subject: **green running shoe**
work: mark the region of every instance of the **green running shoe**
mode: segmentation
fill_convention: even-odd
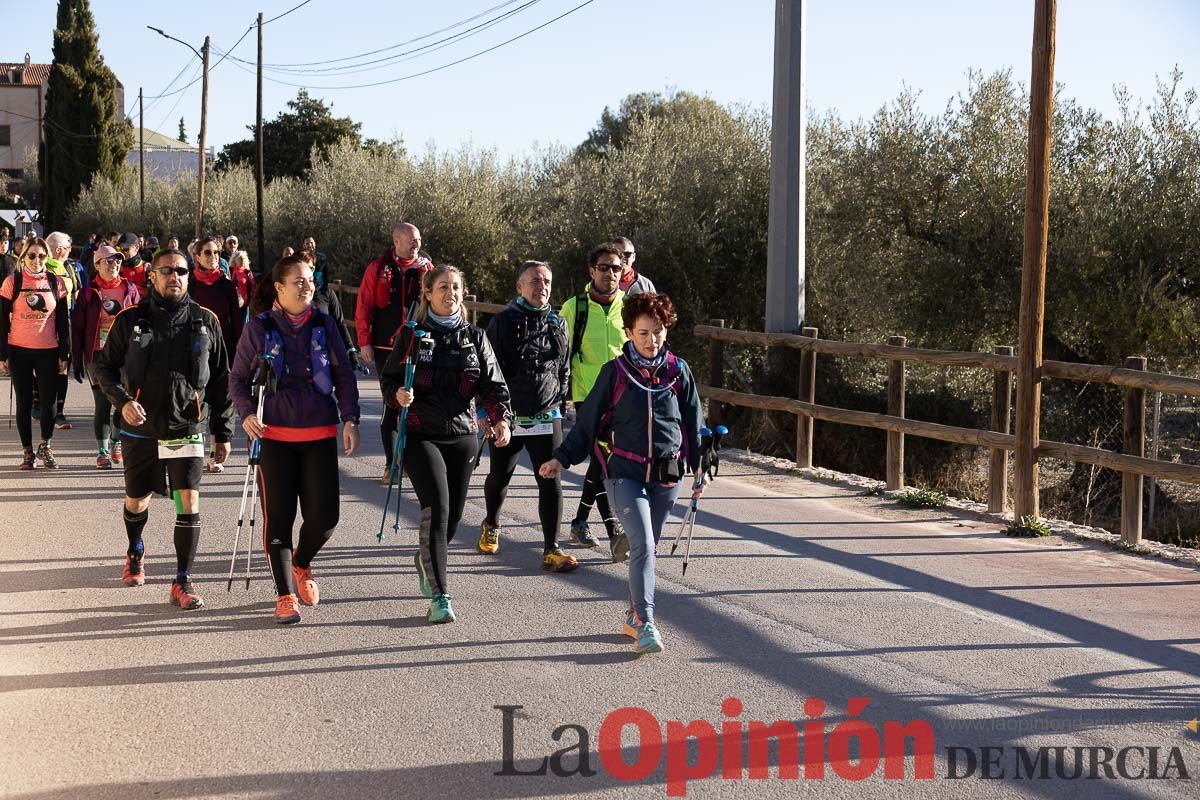
[[[416,568],[419,580],[419,591],[422,596],[428,598],[432,598],[433,594],[431,586],[423,567],[420,553],[418,552],[414,558]]]
[[[637,636],[635,649],[635,653],[642,654],[659,653],[663,651],[664,647],[661,636],[653,622],[648,622],[637,628]]]
[[[454,622],[456,618],[451,605],[451,596],[446,594],[441,594],[433,597],[427,619],[430,622],[436,624]]]

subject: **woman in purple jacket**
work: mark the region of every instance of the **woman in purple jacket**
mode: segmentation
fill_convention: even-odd
[[[338,421],[344,423],[341,437],[345,454],[351,456],[359,444],[359,411],[357,383],[339,332],[332,318],[312,306],[316,285],[311,266],[301,258],[287,257],[275,263],[270,279],[259,282],[251,307],[252,316],[238,344],[229,387],[249,438],[261,439],[259,477],[263,508],[264,542],[278,596],[274,618],[282,625],[300,621],[298,603],[316,606],[320,597],[310,566],[339,521],[339,478],[337,462]],[[274,386],[269,386],[261,420],[251,391],[261,356],[269,355]],[[292,532],[298,504],[302,518],[298,544],[293,552]]]

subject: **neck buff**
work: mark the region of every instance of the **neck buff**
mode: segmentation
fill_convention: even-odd
[[[273,308],[282,312],[287,318],[293,329],[298,331],[308,322],[312,315],[312,307],[311,305],[298,315],[293,314],[282,307],[276,299]]]
[[[665,360],[667,352],[665,345],[660,350],[656,356],[651,359],[647,359],[639,354],[633,342],[628,340],[625,344],[625,354],[631,362],[640,368],[653,370],[660,366]]]
[[[98,287],[105,289],[114,289],[121,285],[121,279],[119,275],[110,280],[105,278],[98,273],[97,273],[93,281]]]
[[[518,296],[516,300],[518,307],[526,311],[533,312],[542,312],[548,310],[550,306],[549,302],[541,306],[534,306],[527,301],[522,296]]]
[[[430,308],[427,312],[427,321],[444,329],[452,330],[463,325],[463,318],[461,309],[454,314],[449,316],[442,316],[437,314]]]
[[[46,277],[47,272],[44,268],[40,271],[36,272],[32,271],[27,262],[23,267],[23,270],[26,275],[36,280],[40,280]]]
[[[218,269],[208,270],[197,267],[192,272],[193,276],[202,283],[210,286],[214,284],[224,277],[222,272]]]
[[[605,294],[600,292],[593,282],[589,284],[588,290],[592,299],[601,304],[610,304],[615,300],[619,287],[615,289],[609,294]]]

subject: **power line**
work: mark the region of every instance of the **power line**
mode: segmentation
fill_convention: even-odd
[[[454,29],[519,1],[520,0],[506,0],[506,1],[470,17],[424,35],[386,47],[350,56],[314,62],[280,63],[265,63],[264,68],[284,68],[318,66],[363,58],[403,47]],[[235,60],[248,64],[258,63],[235,58]]]
[[[392,84],[428,75],[460,64],[491,52],[528,36],[570,15],[595,2],[595,0],[587,0],[542,24],[504,41],[485,49],[443,65],[419,72],[387,80],[362,84],[335,86],[318,86],[288,82],[264,76],[265,79],[277,84],[299,88],[325,90],[338,90],[368,88]],[[248,68],[234,62],[242,71],[251,72]]]
[[[214,64],[209,69],[210,73],[218,67],[241,43],[245,38],[256,26],[251,24],[242,35],[228,51],[223,51],[222,57]],[[185,91],[201,79],[202,76],[197,76],[187,84],[179,89],[169,92],[165,92],[159,95],[155,96],[156,99],[169,96],[175,95]]]
[[[378,70],[413,58],[422,53],[427,55],[474,36],[539,3],[544,0],[529,0],[522,5],[484,22],[450,36],[413,49],[394,54],[381,59],[336,67],[330,67],[315,69],[283,69],[275,68],[268,70],[279,74],[316,75],[326,73],[340,75],[347,75]],[[239,59],[243,63],[251,63]]]
[[[311,0],[305,0],[296,6],[268,20],[264,21],[264,25],[268,24],[284,17],[290,14],[308,4]]]

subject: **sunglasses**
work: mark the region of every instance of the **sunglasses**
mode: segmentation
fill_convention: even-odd
[[[122,256],[118,255],[114,255],[100,259],[105,263],[112,265],[122,265],[124,260]]]
[[[627,260],[628,258],[636,255],[636,251],[623,251],[622,254]]]
[[[187,267],[163,267],[159,268],[155,268],[153,271],[163,277],[168,277],[173,274],[182,277],[188,275],[189,271]]]
[[[617,273],[623,272],[623,266],[620,264],[610,265],[602,264],[598,264],[593,268],[603,271],[607,271]]]
[[[216,256],[219,252],[216,250],[202,250],[199,255],[210,256]]]

